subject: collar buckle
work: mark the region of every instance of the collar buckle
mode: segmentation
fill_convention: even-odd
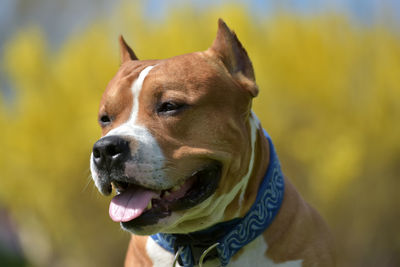
[[[216,242],[203,251],[201,253],[201,251],[204,247],[189,245],[191,250],[192,257],[194,258],[194,263],[195,265],[199,265],[199,267],[202,267],[204,262],[208,260],[213,259],[218,257],[218,253],[216,247],[221,243],[217,242]],[[173,267],[175,267],[177,262],[182,266],[184,266],[181,256],[182,251],[184,250],[184,246],[180,246],[177,250],[175,254],[173,265]],[[213,252],[210,254],[211,250]]]

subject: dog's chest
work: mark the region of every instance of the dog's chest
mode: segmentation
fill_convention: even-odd
[[[275,263],[265,255],[268,246],[267,245],[262,236],[260,236],[254,240],[246,246],[242,248],[243,252],[239,252],[238,257],[233,257],[228,265],[230,267],[236,267],[251,266],[256,267],[260,266],[267,267],[300,267],[302,262],[301,260],[293,261],[289,261],[282,263]],[[174,257],[172,254],[161,247],[151,238],[147,238],[146,250],[148,255],[151,259],[153,261],[154,267],[169,267],[173,265]],[[209,267],[220,266],[218,259],[213,261],[209,261],[203,264],[204,267]],[[176,266],[181,266],[177,264]]]

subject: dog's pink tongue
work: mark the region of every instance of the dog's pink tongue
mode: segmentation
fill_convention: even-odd
[[[141,188],[131,188],[127,190],[114,197],[111,201],[109,209],[109,214],[112,220],[116,222],[126,222],[134,219],[142,214],[151,200],[153,196],[158,196],[155,192]]]

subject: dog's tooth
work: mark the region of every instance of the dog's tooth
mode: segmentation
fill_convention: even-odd
[[[152,207],[152,201],[149,201],[148,205],[147,205],[146,209],[150,210]]]
[[[165,191],[164,194],[166,196],[170,195],[171,193],[169,191]]]

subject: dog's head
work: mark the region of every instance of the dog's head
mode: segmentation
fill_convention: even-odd
[[[110,215],[113,220],[120,222],[123,228],[136,234],[152,234],[157,232],[184,233],[199,230],[223,220],[231,219],[239,208],[240,197],[250,176],[254,159],[254,144],[256,123],[251,114],[251,100],[258,92],[250,59],[234,33],[220,19],[217,36],[209,50],[178,56],[163,60],[138,60],[130,47],[120,38],[122,65],[107,87],[100,102],[99,119],[103,137],[94,144],[91,160],[91,172],[96,185],[100,192],[109,195],[114,187],[117,192],[110,205]],[[236,200],[239,205],[227,207]]]

